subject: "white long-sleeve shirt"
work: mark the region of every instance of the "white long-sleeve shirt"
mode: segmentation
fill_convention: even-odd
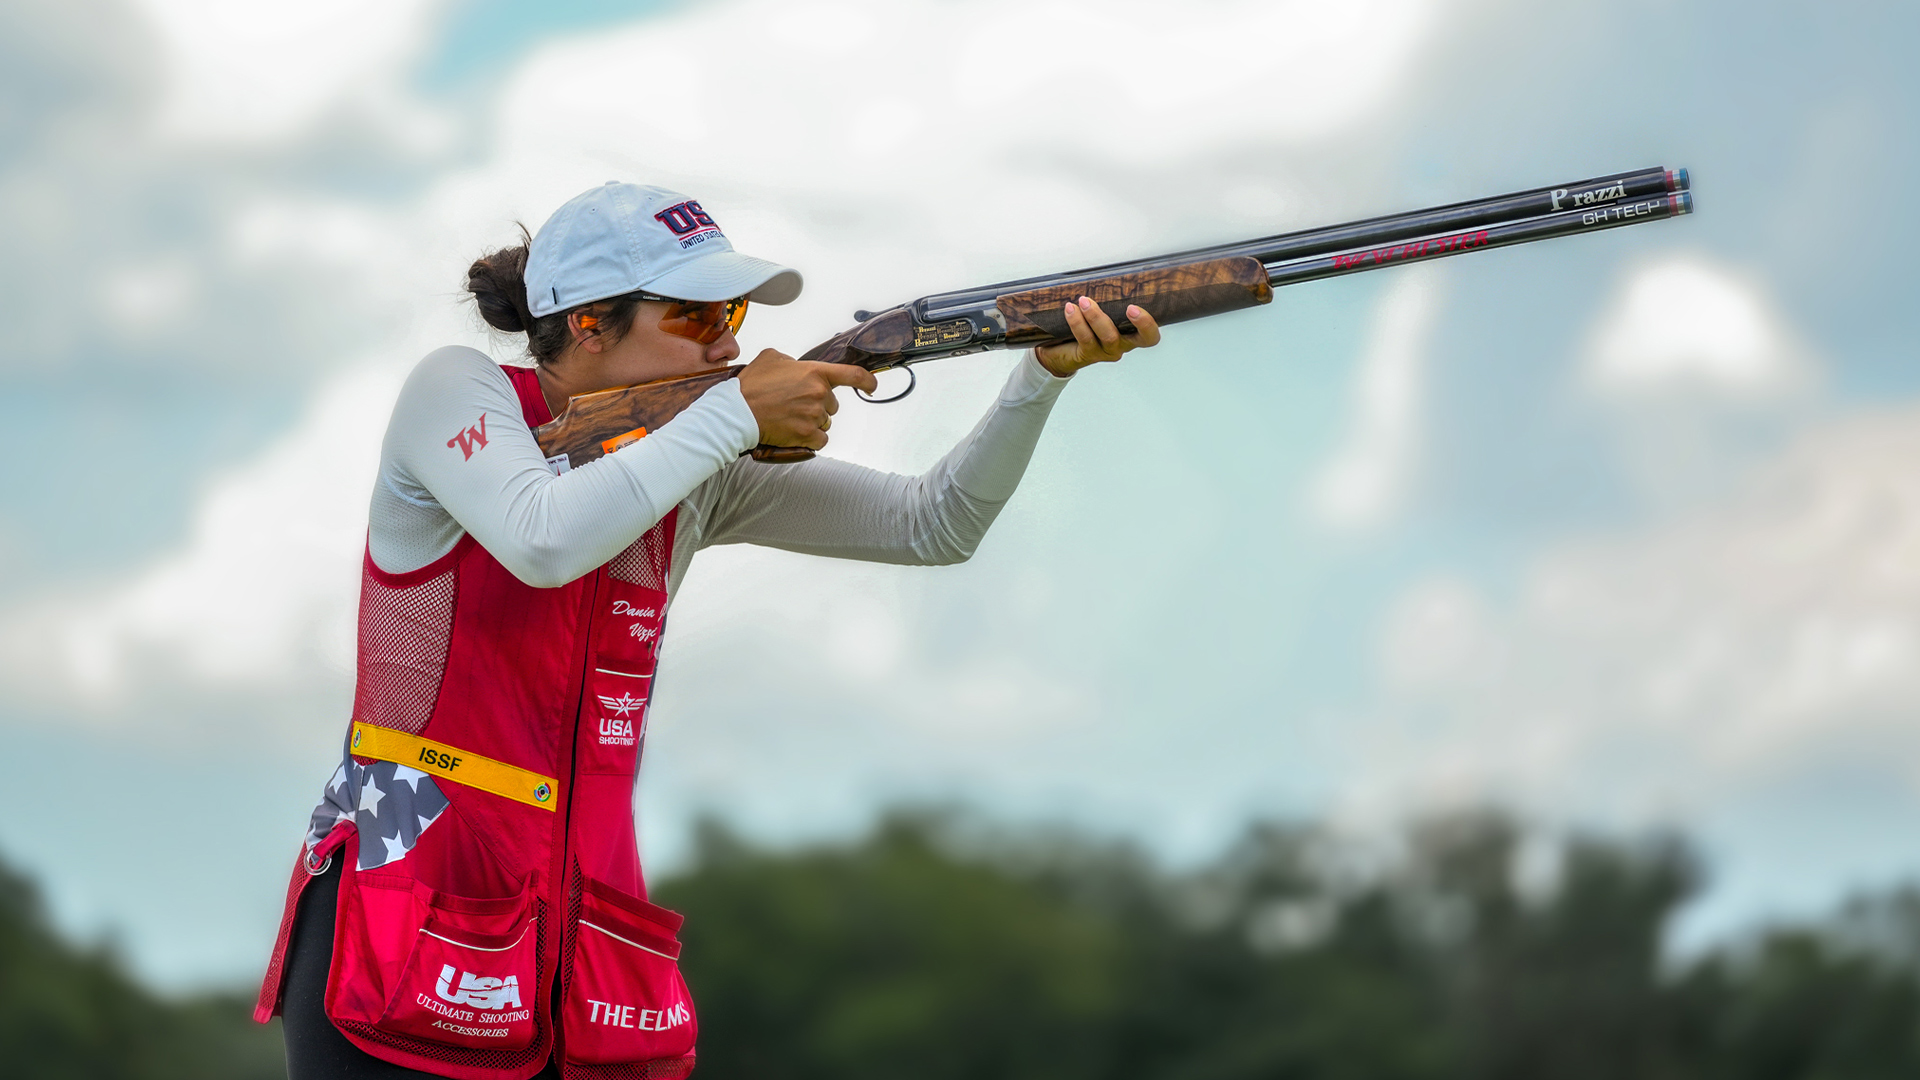
[[[819,555],[908,564],[951,564],[968,558],[1019,482],[1052,406],[1067,381],[1046,371],[1030,352],[1017,364],[996,401],[972,432],[924,474],[908,478],[821,456],[798,464],[765,465],[739,456],[758,442],[758,426],[734,379],[716,386],[671,421],[615,453],[555,476],[528,428],[512,384],[494,361],[472,348],[450,347],[431,352],[416,368],[401,391],[386,435],[371,507],[370,549],[374,563],[391,574],[417,569],[446,554],[468,532],[511,572],[531,586],[552,587],[576,579],[608,561],[678,505],[669,592],[676,591],[694,551],[709,545],[748,542]]]

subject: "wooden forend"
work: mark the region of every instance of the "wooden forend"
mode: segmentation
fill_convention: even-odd
[[[996,305],[1006,320],[1008,343],[1033,344],[1073,339],[1062,308],[1082,295],[1092,298],[1124,334],[1134,329],[1124,312],[1131,303],[1146,309],[1158,324],[1165,325],[1268,303],[1273,295],[1263,264],[1248,256],[1194,262],[1165,268],[1052,285],[996,297]]]

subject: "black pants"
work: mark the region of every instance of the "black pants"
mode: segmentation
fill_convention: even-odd
[[[336,856],[335,864],[308,885],[300,901],[286,959],[283,1025],[289,1080],[428,1080],[436,1075],[398,1066],[373,1057],[350,1043],[324,1014],[323,1001],[330,966],[341,869]],[[559,1071],[551,1061],[533,1080],[559,1080]]]

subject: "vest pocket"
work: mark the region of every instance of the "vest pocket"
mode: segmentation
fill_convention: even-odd
[[[689,994],[677,964],[681,946],[675,936],[682,921],[679,915],[590,879],[584,879],[578,917],[574,926],[570,976],[563,1007],[564,1044],[568,1061],[583,1064],[612,1064],[685,1057],[693,1053],[697,1026]]]
[[[529,1046],[536,1034],[534,1015],[539,982],[536,969],[537,921],[531,917],[527,895],[488,901],[459,897],[423,888],[416,889],[416,911],[423,915],[384,1011],[374,1026],[384,1032],[409,1038],[474,1049],[514,1050]]]

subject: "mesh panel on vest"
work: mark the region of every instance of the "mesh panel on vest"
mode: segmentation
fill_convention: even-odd
[[[664,1058],[635,1063],[599,1065],[588,1066],[569,1063],[565,1066],[565,1074],[570,1077],[591,1077],[603,1080],[681,1080],[691,1072],[695,1063],[693,1055],[681,1058]]]
[[[289,951],[289,945],[296,916],[299,897],[308,883],[309,876],[305,868],[307,850],[303,848],[300,858],[296,862],[275,945],[263,983],[262,994],[256,1006],[256,1020],[264,1021],[266,1016],[280,1014],[284,987],[284,973]]]
[[[420,1040],[394,1036],[365,1023],[335,1020],[336,1026],[355,1036],[376,1044],[392,1047],[424,1058],[473,1068],[509,1070],[522,1068],[552,1052],[544,1009],[534,1009],[536,1029],[533,1040],[527,1047],[511,1051],[480,1050],[440,1045]],[[536,971],[544,966],[544,949],[548,935],[536,934]],[[533,916],[544,926],[546,904],[536,899]]]
[[[575,948],[571,948],[582,912],[583,878],[577,860],[570,860],[565,899],[566,908],[560,969],[558,977],[561,986],[570,986],[573,978]]]
[[[423,730],[432,714],[448,655],[456,591],[455,570],[406,587],[389,586],[376,580],[370,570],[364,572],[359,617],[359,655],[354,717],[367,723],[415,734]]]
[[[608,564],[608,573],[618,580],[665,592],[667,585],[664,569],[667,563],[666,536],[669,530],[656,526],[643,534]]]

